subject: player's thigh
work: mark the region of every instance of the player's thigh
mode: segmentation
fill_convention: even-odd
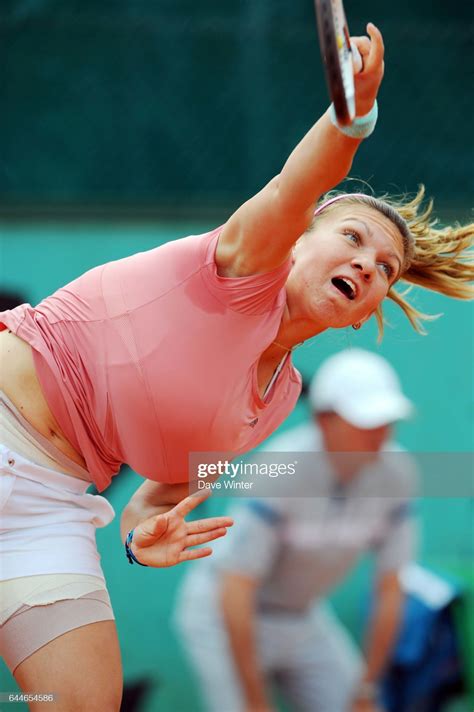
[[[33,693],[55,693],[55,703],[29,703],[32,711],[46,708],[52,712],[77,712],[85,710],[89,712],[119,712],[122,693],[122,668],[119,643],[114,620],[105,620],[85,625],[66,632],[45,645],[23,661],[15,670],[14,676],[22,691]]]

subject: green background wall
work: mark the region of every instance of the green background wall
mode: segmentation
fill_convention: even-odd
[[[235,204],[255,191],[280,169],[289,152],[328,104],[317,40],[312,0],[203,0],[198,3],[183,0],[2,0],[0,7],[0,90],[2,153],[0,159],[0,203],[5,207],[32,204],[138,205],[162,209]],[[352,34],[362,34],[369,19],[380,25],[386,41],[386,73],[380,96],[380,121],[377,131],[361,152],[355,173],[374,182],[378,189],[413,190],[418,182],[426,181],[429,191],[451,204],[465,208],[472,196],[473,176],[468,153],[471,117],[469,62],[472,33],[472,8],[469,0],[459,0],[454,7],[442,0],[399,0],[395,3],[382,3],[377,0],[351,0],[346,7]]]

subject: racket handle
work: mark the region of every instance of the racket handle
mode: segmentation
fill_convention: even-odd
[[[350,43],[351,49],[352,57],[353,71],[355,75],[363,71],[363,60],[361,55],[354,41],[351,39]]]

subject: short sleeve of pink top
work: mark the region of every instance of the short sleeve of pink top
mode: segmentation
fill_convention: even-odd
[[[94,268],[33,307],[26,304],[0,314],[0,321],[33,347],[36,370],[48,404],[68,439],[83,455],[92,478],[100,492],[104,490],[123,462],[148,479],[172,483],[187,481],[189,452],[231,451],[238,455],[254,447],[276,429],[294,407],[301,388],[301,379],[289,358],[264,403],[258,393],[256,369],[259,357],[276,336],[285,305],[285,284],[291,265],[290,259],[273,271],[241,278],[225,278],[218,276],[214,256],[221,227],[211,233],[183,238],[135,255]]]

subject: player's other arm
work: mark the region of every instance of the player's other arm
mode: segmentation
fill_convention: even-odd
[[[242,276],[270,270],[284,261],[293,245],[311,223],[315,203],[322,194],[337,185],[347,176],[360,141],[346,136],[333,126],[327,111],[310,130],[290,155],[279,175],[275,177],[256,195],[239,208],[229,219],[220,236],[216,253],[216,262],[221,276]],[[373,105],[383,76],[384,65],[383,60],[384,48],[381,34],[375,26],[368,24],[369,38],[353,38],[364,58],[364,71],[355,77],[356,100],[356,113],[360,116],[369,112]]]
[[[135,528],[138,523],[158,514],[162,514],[168,512],[177,504],[188,496],[189,492],[189,483],[184,483],[173,485],[169,485],[146,479],[143,484],[139,486],[122,512],[120,526],[122,542],[124,542],[127,535],[130,530]]]
[[[249,712],[272,712],[271,704],[267,695],[265,680],[258,657],[256,642],[256,593],[260,583],[257,578],[239,573],[230,571],[224,573],[221,581],[220,596],[221,608],[228,635],[235,668],[245,702],[245,710]]]
[[[374,608],[369,623],[366,639],[365,654],[366,664],[365,671],[360,688],[360,693],[353,702],[352,712],[357,712],[368,709],[366,696],[363,689],[370,690],[371,686],[376,686],[382,674],[389,659],[398,634],[401,617],[404,595],[400,585],[398,571],[387,571],[379,576],[376,587],[376,594]]]
[[[391,509],[384,536],[381,541],[375,543],[377,567],[374,606],[369,620],[366,634],[365,651],[366,667],[360,690],[364,690],[364,682],[369,683],[365,688],[376,687],[392,654],[401,622],[404,599],[404,593],[400,583],[400,570],[416,558],[418,534],[418,524],[415,507],[412,498],[417,490],[418,475],[415,464],[410,457],[397,453],[397,462],[404,467],[399,474],[403,475],[400,484],[403,488],[404,494],[400,502]],[[366,712],[367,706],[363,706],[363,700],[355,700],[352,712]]]
[[[182,498],[184,485],[169,486],[147,481],[134,495],[122,514],[121,523],[121,536],[124,543],[129,529],[133,529],[133,540],[129,544],[129,548],[140,564],[155,567],[168,567],[186,561],[209,556],[212,552],[211,547],[199,547],[227,534],[227,527],[232,526],[233,521],[229,516],[213,517],[201,519],[186,520],[186,516],[195,510],[210,494],[209,490]]]

